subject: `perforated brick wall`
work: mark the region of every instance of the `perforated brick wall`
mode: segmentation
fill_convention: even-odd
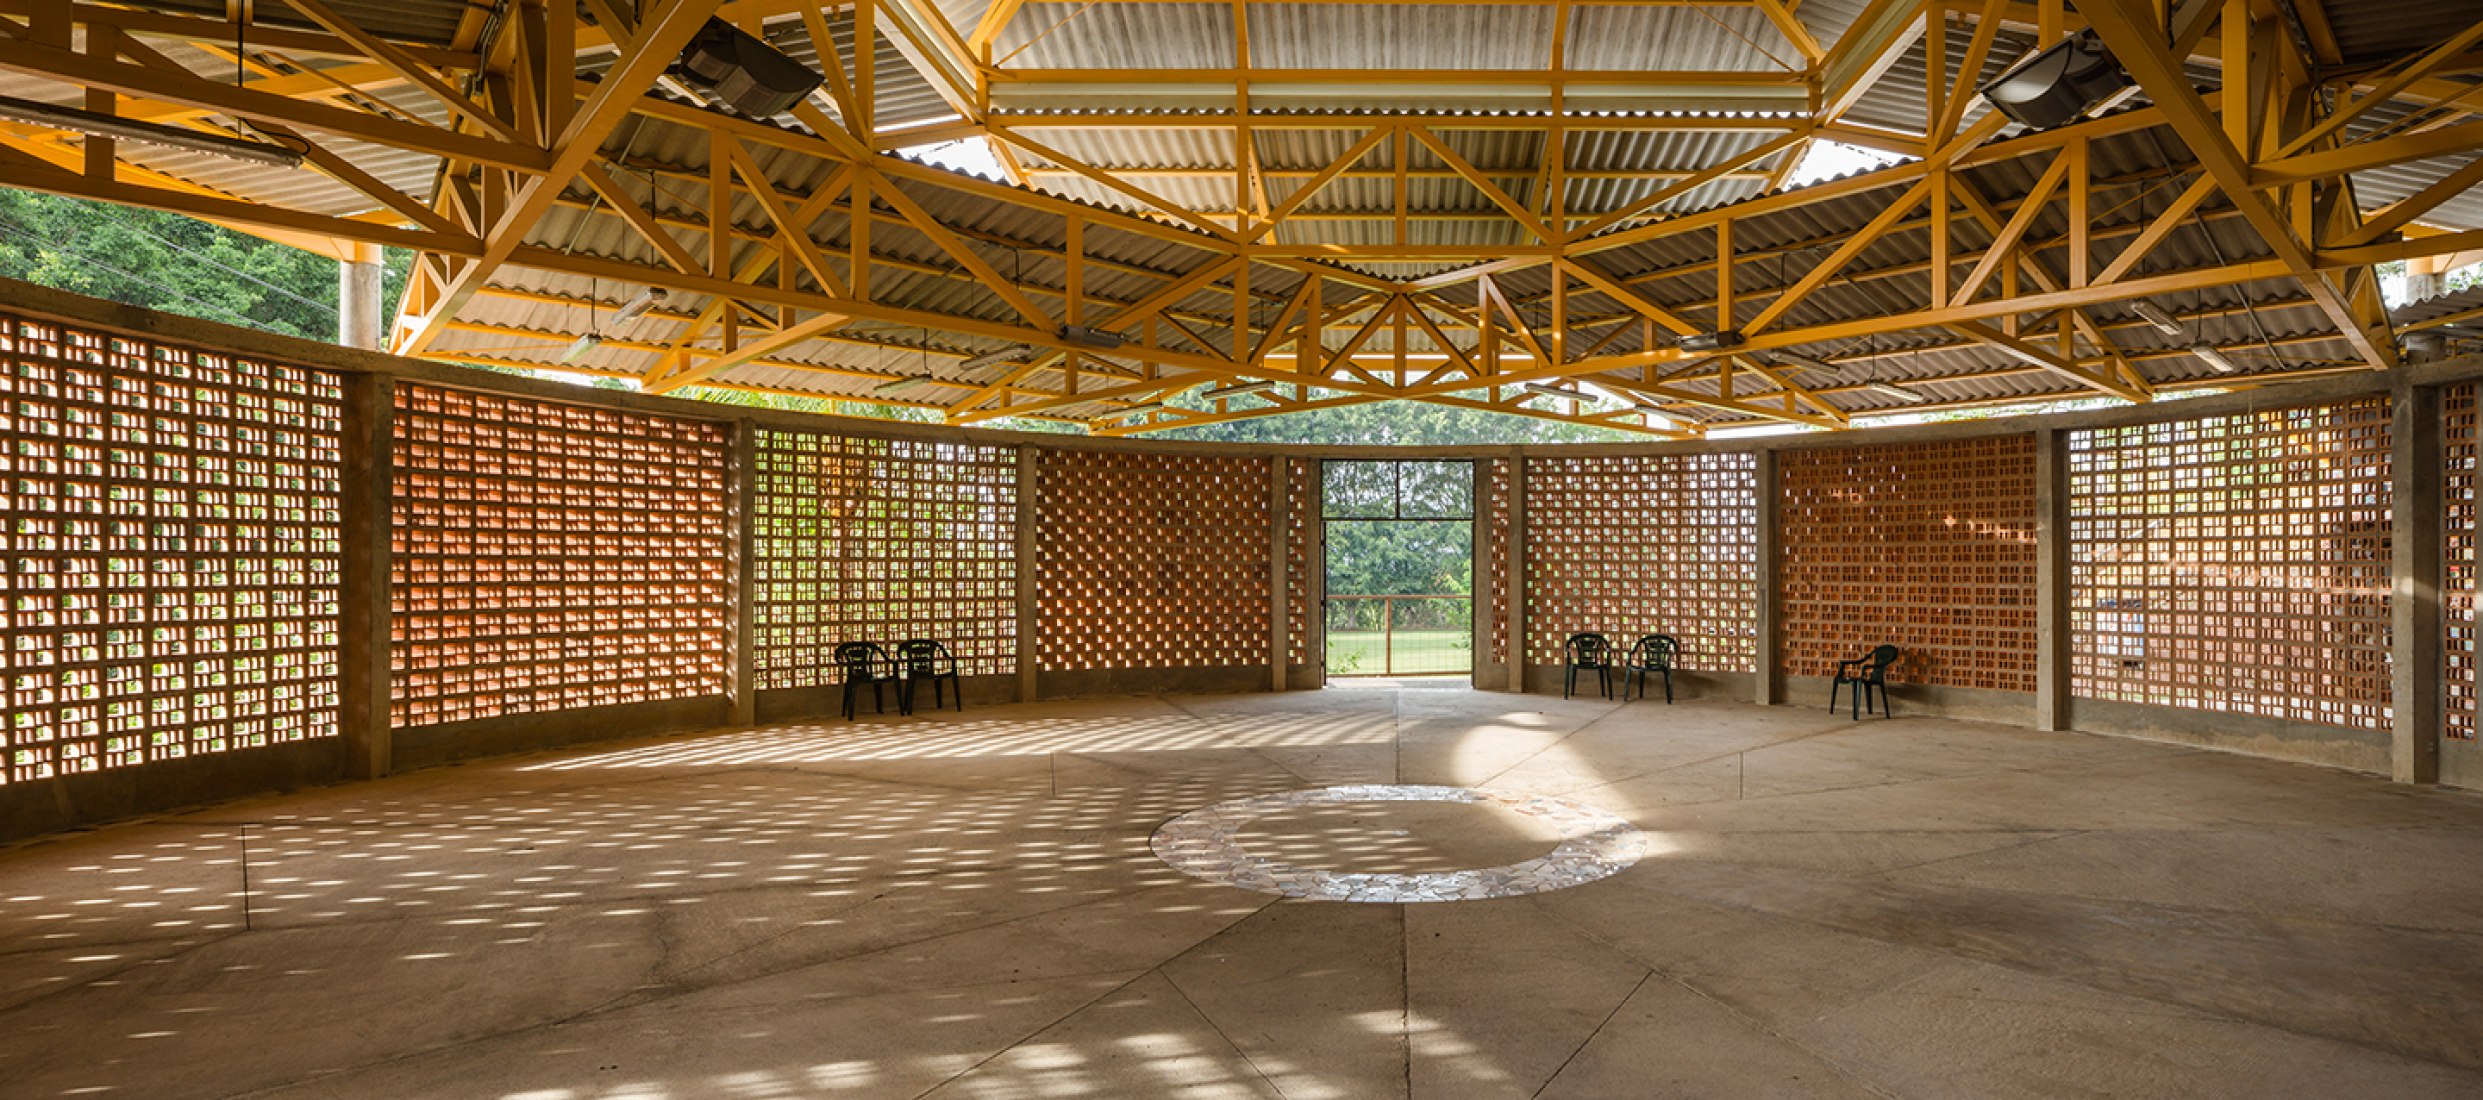
[[[2447,735],[2465,741],[2476,738],[2478,717],[2477,518],[2478,496],[2478,415],[2477,386],[2471,383],[2446,388],[2442,395],[2446,460],[2445,502],[2446,638]]]
[[[1527,629],[1529,658],[1534,664],[1559,664],[1566,638],[1578,632],[1601,632],[1625,649],[1643,634],[1668,633],[1681,644],[1678,668],[1725,672],[1756,672],[1757,460],[1746,454],[1537,458],[1529,461],[1527,484]]]
[[[1037,656],[1043,671],[1264,667],[1268,661],[1271,525],[1268,459],[1046,450],[1037,457]]]
[[[1489,602],[1489,662],[1498,666],[1508,663],[1508,611],[1510,599],[1508,537],[1513,501],[1511,461],[1504,459],[1493,459],[1483,463],[1484,490],[1483,514],[1488,517],[1485,533],[1475,551],[1480,558]]]
[[[1792,676],[1829,676],[1836,661],[1860,656],[1879,643],[1893,643],[1905,650],[1891,680],[1937,686],[2025,692],[2035,687],[2035,448],[2031,436],[2009,436],[1959,441],[1784,451],[1779,459],[1782,668]]]
[[[2389,721],[2390,402],[2374,399],[2070,433],[2073,690],[2078,696],[2258,715],[2364,729],[2386,729]]]
[[[1015,672],[1017,459],[1015,447],[851,437],[819,433],[766,430],[758,435],[753,500],[757,686],[763,689],[817,686],[840,681],[831,661],[835,646],[846,641],[876,641],[893,652],[898,641],[927,637],[948,645],[964,675],[1001,675]]]
[[[405,728],[523,713],[724,694],[728,689],[726,643],[730,525],[726,492],[727,430],[722,424],[406,384],[396,390],[393,584],[393,721]]]
[[[0,606],[7,653],[7,726],[0,733],[0,785],[338,735],[341,387],[335,374],[0,315],[0,546]]]

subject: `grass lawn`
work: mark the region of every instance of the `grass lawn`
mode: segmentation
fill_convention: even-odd
[[[1358,632],[1332,631],[1327,634],[1327,670],[1333,675],[1465,673],[1471,670],[1472,654],[1468,630],[1413,631],[1401,630],[1394,633],[1394,668],[1389,667],[1385,647],[1389,636],[1377,631]]]

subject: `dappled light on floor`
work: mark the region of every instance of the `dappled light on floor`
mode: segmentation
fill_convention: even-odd
[[[1046,704],[850,724],[806,722],[492,761],[219,806],[0,851],[0,1097],[700,1100],[717,1097],[1090,1098],[1165,1096],[1308,1100],[1791,1094],[1978,1097],[2015,1094],[2027,1079],[2094,1094],[2467,1096],[2483,1090],[2483,1049],[2469,1030],[2411,1023],[2483,1017],[2483,970],[2466,943],[2483,930],[2483,886],[2436,873],[2483,860],[2483,805],[2468,797],[2194,750],[1930,719],[1856,723],[1818,711],[1685,700],[1680,706],[1362,686],[1346,692]],[[1557,804],[1623,823],[1636,860],[1589,882],[1493,899],[1342,905],[1240,889],[1168,867],[1150,839],[1214,806],[1254,806],[1227,837],[1249,859],[1383,885],[1525,863],[1573,842],[1577,829],[1511,808]],[[1419,801],[1371,791],[1498,791],[1508,802]],[[2179,1061],[2126,1058],[2131,1049],[2180,1049]]]

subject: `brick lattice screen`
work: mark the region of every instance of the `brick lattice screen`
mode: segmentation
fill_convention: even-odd
[[[1508,664],[1509,555],[1507,546],[1513,499],[1511,486],[1512,462],[1505,459],[1493,459],[1483,463],[1484,495],[1482,514],[1487,518],[1486,531],[1475,551],[1479,558],[1489,603],[1489,663],[1495,665]]]
[[[1673,635],[1682,645],[1679,668],[1723,672],[1756,672],[1757,460],[1751,453],[1555,458],[1529,460],[1527,483],[1527,630],[1531,663],[1559,664],[1565,639],[1577,632],[1602,632],[1623,648],[1649,632]]]
[[[1297,667],[1317,664],[1315,645],[1321,623],[1320,610],[1312,601],[1317,571],[1325,566],[1316,541],[1321,537],[1322,501],[1315,460],[1286,458],[1287,469],[1287,593],[1291,613],[1288,625],[1288,663]]]
[[[2375,399],[2070,433],[2073,692],[2083,697],[2242,713],[2372,730],[2389,723],[2390,402]]]
[[[2447,735],[2465,741],[2476,738],[2478,695],[2478,545],[2476,535],[2478,499],[2478,414],[2477,385],[2470,383],[2446,388],[2442,395],[2445,423],[2446,476],[2445,495],[2446,641]]]
[[[758,434],[753,499],[757,686],[763,689],[818,686],[841,681],[831,662],[836,644],[855,640],[879,642],[892,652],[901,639],[932,638],[949,645],[964,675],[1001,675],[1015,672],[1017,459],[1015,447],[865,438],[769,430]]]
[[[1042,671],[1262,666],[1268,662],[1270,595],[1270,465],[1266,459],[1045,450],[1037,462],[1037,656]]]
[[[393,562],[393,720],[403,727],[612,704],[719,695],[727,691],[728,546],[732,535],[726,494],[727,430],[723,424],[420,386],[400,386],[396,392]]]
[[[2035,687],[2035,445],[2030,435],[1929,443],[1789,450],[1779,456],[1783,667],[1791,676],[1830,676],[1836,663],[1886,641],[1906,650],[1892,679],[1936,686],[2027,692]]]
[[[8,515],[0,564],[0,606],[6,609],[8,719],[0,783],[21,782],[338,735],[342,388],[334,374],[1,316],[0,511]]]

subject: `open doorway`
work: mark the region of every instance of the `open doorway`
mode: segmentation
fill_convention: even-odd
[[[1324,668],[1328,678],[1381,677],[1471,677],[1474,664],[1474,468],[1466,461],[1331,461],[1325,463],[1322,489]]]

